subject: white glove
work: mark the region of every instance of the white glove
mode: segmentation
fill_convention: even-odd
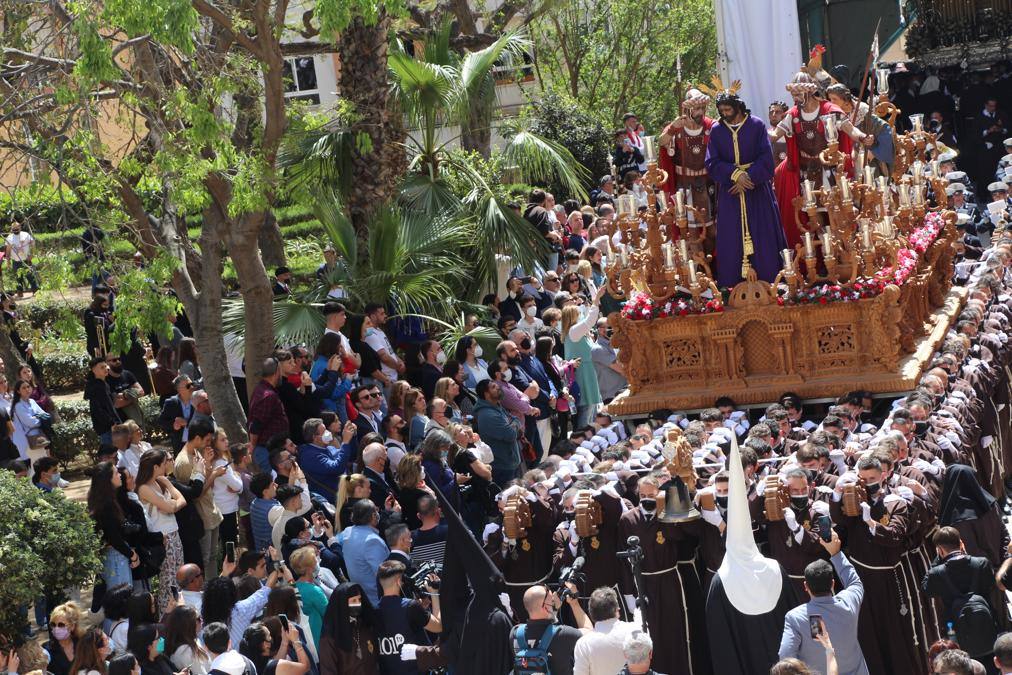
[[[817,513],[822,516],[830,516],[830,508],[828,504],[823,501],[816,500],[812,502],[812,509]]]
[[[718,510],[710,510],[702,509],[701,514],[704,521],[719,529],[720,526],[724,521]]]
[[[791,507],[784,510],[784,520],[791,532],[793,532],[797,529],[798,525],[796,515]]]
[[[874,522],[871,516],[871,510],[870,505],[865,502],[861,502],[860,506],[862,514],[862,520],[866,522]]]
[[[636,596],[629,594],[623,596],[626,603],[627,609],[630,615],[635,612],[636,606]]]
[[[482,536],[483,543],[487,543],[490,535],[494,533],[500,529],[498,524],[490,523],[485,525]]]
[[[400,657],[402,661],[416,661],[416,655],[417,645],[411,644],[403,644],[401,650]]]
[[[849,468],[845,463],[846,453],[840,449],[833,449],[829,454],[831,462],[837,467],[841,474],[845,473]]]

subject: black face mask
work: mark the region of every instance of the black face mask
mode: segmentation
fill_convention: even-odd
[[[521,342],[519,346],[524,350],[528,350],[531,349],[531,342],[530,338],[524,338]]]
[[[809,497],[805,496],[791,496],[791,504],[795,509],[802,510],[807,508],[809,504]]]
[[[648,513],[652,513],[655,512],[657,503],[656,499],[645,498],[640,500],[639,504],[644,511]]]
[[[563,512],[563,518],[567,521],[571,522],[574,520],[575,516],[575,511],[567,511]]]
[[[875,483],[873,484],[866,484],[865,486],[868,497],[871,498],[875,496],[879,491],[881,487],[881,483]]]
[[[820,472],[818,469],[804,469],[808,477],[809,483],[814,482],[817,478]]]
[[[520,365],[521,361],[521,357],[518,355],[510,357],[507,357],[507,363],[512,366]]]
[[[928,430],[929,426],[928,422],[925,420],[914,421],[914,434],[918,436],[922,436],[926,434]]]
[[[726,510],[728,506],[729,496],[715,496],[715,501],[718,507],[723,510]]]
[[[357,617],[361,615],[362,609],[362,605],[348,605],[348,613],[350,617]]]

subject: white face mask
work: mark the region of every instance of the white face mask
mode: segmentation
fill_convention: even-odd
[[[474,350],[474,355],[476,358],[480,358],[482,356],[483,352],[482,348],[480,344],[476,344]]]
[[[445,352],[441,351],[437,354],[436,358],[436,362],[442,366],[445,362],[447,358]]]
[[[537,309],[536,305],[530,305],[525,311],[526,315],[531,318],[535,317],[536,313],[537,313]]]
[[[511,369],[507,369],[504,373],[504,381],[509,382],[511,381],[512,377],[512,373]]]
[[[326,430],[322,435],[321,439],[324,444],[328,444],[333,441],[333,435],[330,430]]]

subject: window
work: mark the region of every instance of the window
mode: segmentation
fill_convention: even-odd
[[[520,56],[507,52],[503,54],[493,69],[493,75],[497,83],[511,82],[515,80],[526,81],[533,79],[534,74],[533,61],[533,54],[529,51],[524,51]]]
[[[315,59],[311,56],[287,58],[283,61],[283,78],[285,85],[285,98],[306,101],[314,105],[320,105],[320,97],[317,78]]]

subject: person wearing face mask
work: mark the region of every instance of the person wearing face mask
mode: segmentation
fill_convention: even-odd
[[[764,512],[770,556],[779,562],[796,588],[800,597],[804,597],[804,573],[807,566],[815,560],[829,560],[830,556],[821,544],[817,522],[820,516],[829,514],[829,505],[823,501],[816,501],[811,498],[812,491],[806,471],[800,468],[795,468],[788,471],[783,477],[786,481],[790,496],[790,505],[783,510],[783,519],[771,520],[768,513]]]
[[[465,334],[458,342],[455,352],[455,358],[464,370],[464,386],[475,391],[478,382],[490,378],[487,372],[488,364],[483,358],[483,349],[474,337]]]
[[[518,301],[521,312],[521,318],[517,321],[516,330],[522,331],[532,340],[536,339],[537,331],[544,327],[543,320],[538,317],[538,309],[535,298],[527,294],[520,296]]]
[[[436,382],[443,377],[443,365],[446,361],[446,355],[438,341],[430,340],[423,343],[420,353],[422,363],[419,375],[422,390],[427,400],[433,399]]]
[[[515,322],[520,320],[523,315],[519,303],[519,299],[523,293],[522,289],[523,281],[520,277],[512,276],[506,281],[506,292],[505,296],[499,303],[499,314],[500,320],[505,319],[511,319]]]
[[[706,675],[712,671],[705,624],[704,598],[699,579],[694,567],[699,539],[706,524],[700,520],[680,523],[666,523],[658,519],[664,504],[658,500],[662,478],[650,473],[638,481],[638,507],[623,514],[619,527],[619,541],[625,543],[631,535],[638,537],[643,554],[643,594],[650,599],[644,613],[652,634],[665,636],[665,640],[655,645],[653,665],[658,672]],[[620,585],[630,611],[634,607],[633,595],[635,591],[630,567],[624,564]]]
[[[353,441],[357,433],[357,427],[351,420],[343,425],[339,447],[335,447],[336,443],[332,433],[324,424],[321,418],[309,418],[303,425],[303,434],[304,443],[298,447],[298,463],[306,477],[311,490],[323,496],[328,502],[333,503],[337,497],[335,487],[339,478],[350,470],[351,463],[357,454]]]
[[[325,613],[319,646],[320,664],[320,675],[374,675],[378,672],[377,653],[374,624],[375,619],[373,607],[358,585],[353,583],[343,583],[332,594]]]
[[[536,384],[537,394],[531,398],[531,404],[539,410],[535,423],[536,432],[543,456],[547,454],[551,446],[552,434],[552,423],[556,416],[559,392],[540,360],[535,355],[535,340],[529,335],[518,330],[510,336],[517,349],[517,354],[507,349],[507,356],[514,374],[514,380],[526,378],[529,387],[534,390],[532,384]]]
[[[603,587],[617,588],[621,572],[621,561],[617,558],[619,521],[625,508],[621,499],[611,484],[607,484],[599,489],[592,477],[575,481],[562,495],[562,519],[556,528],[553,538],[555,546],[554,560],[557,567],[569,567],[577,557],[583,557],[585,562],[581,571],[583,578],[578,584],[581,600],[585,601],[592,591]],[[601,506],[602,518],[595,536],[583,538],[578,535],[575,520],[576,499],[580,492],[587,490],[594,491],[593,500]]]
[[[377,605],[377,632],[379,671],[380,675],[415,675],[419,670],[416,661],[416,651],[419,645],[428,645],[429,641],[425,633],[441,634],[439,590],[431,578],[426,581],[425,589],[431,599],[431,612],[423,607],[419,601],[402,597],[402,588],[405,565],[396,561],[385,561],[378,567],[377,576],[382,593]]]
[[[865,598],[858,627],[858,637],[870,672],[903,675],[918,675],[928,669],[923,657],[925,647],[916,635],[915,606],[912,594],[917,590],[904,585],[900,559],[907,550],[907,531],[911,527],[909,510],[905,499],[890,493],[884,482],[884,471],[881,462],[873,457],[864,457],[857,462],[857,479],[850,473],[836,484],[830,508],[832,518],[847,543],[847,554],[865,587]],[[842,509],[843,485],[858,479],[864,482],[868,500],[861,503],[858,516],[847,516]]]

